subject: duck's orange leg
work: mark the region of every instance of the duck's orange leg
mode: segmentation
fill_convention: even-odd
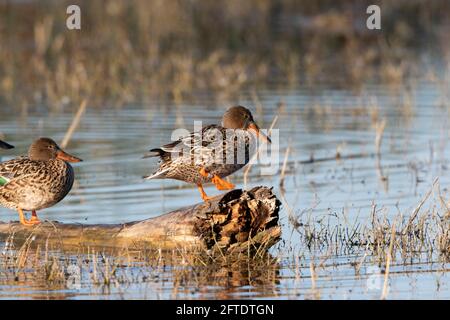
[[[215,174],[211,180],[215,185],[218,190],[230,190],[235,188],[235,185],[231,183],[220,178],[220,177],[216,175]],[[200,171],[199,171],[203,178],[208,178],[209,176],[208,172],[203,168],[201,168]]]
[[[201,194],[202,199],[206,202],[207,201],[211,199],[212,199],[212,197],[208,197],[205,192],[201,183],[200,183],[198,184],[197,185],[199,190]],[[205,178],[208,178],[209,176],[209,175],[205,169],[203,168],[202,167],[199,171],[200,175]]]
[[[199,190],[201,194],[202,199],[206,202],[207,201],[211,200],[212,198],[213,197],[208,197],[205,192],[203,188],[202,184],[197,184]]]
[[[235,188],[235,185],[231,183],[220,178],[219,176],[215,175],[214,176],[211,181],[213,182],[218,190],[230,190]]]
[[[33,210],[32,213],[31,219],[28,221],[31,222],[34,224],[38,224],[42,222],[39,219],[35,210]]]
[[[216,175],[215,174],[211,180],[215,185],[218,190],[229,190],[234,189],[235,185],[222,179],[218,176]],[[202,195],[202,199],[206,201],[212,199],[209,197],[207,197],[205,193],[201,184],[198,184],[199,189]],[[207,171],[203,168],[201,168],[199,172],[201,176],[205,178],[209,178],[209,175]]]
[[[20,208],[16,209],[18,210],[20,223],[25,226],[32,226],[37,224],[41,222],[40,221],[38,222],[32,220],[26,220],[22,209]]]
[[[205,178],[208,178],[209,176],[208,172],[203,168],[202,167],[199,171],[200,175]]]

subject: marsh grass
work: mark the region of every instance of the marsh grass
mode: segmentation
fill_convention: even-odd
[[[30,241],[24,242],[21,247],[15,248],[11,241],[15,241],[12,234],[5,242],[5,248],[0,257],[0,284],[7,285],[18,285],[22,283],[40,287],[45,287],[55,290],[62,288],[78,290],[82,287],[89,288],[93,291],[97,288],[103,291],[116,290],[124,290],[129,286],[137,284],[161,282],[162,287],[166,281],[171,282],[171,294],[174,298],[187,287],[200,288],[205,285],[212,286],[237,287],[262,284],[267,285],[276,285],[279,264],[276,258],[266,254],[254,259],[245,259],[241,256],[234,259],[220,255],[214,258],[207,251],[191,252],[181,249],[163,252],[159,249],[147,248],[136,250],[124,249],[111,251],[91,248],[80,248],[68,251],[62,250],[57,246],[45,245],[45,252],[40,245],[30,246]]]
[[[55,110],[76,106],[89,95],[92,106],[101,106],[107,103],[119,106],[133,102],[145,102],[153,98],[180,101],[194,98],[198,90],[208,91],[219,98],[234,96],[244,88],[274,84],[302,86],[312,88],[318,83],[329,82],[361,89],[368,80],[378,80],[392,85],[393,91],[404,85],[404,80],[422,72],[414,61],[422,49],[432,50],[435,56],[446,57],[445,19],[449,9],[446,1],[382,1],[383,13],[383,32],[370,32],[365,29],[365,8],[374,1],[339,2],[321,1],[312,3],[308,1],[240,1],[189,2],[179,1],[87,1],[76,1],[82,9],[82,31],[70,31],[65,28],[66,8],[71,1],[17,2],[0,4],[0,71],[0,98],[7,104],[14,105],[14,111],[26,112],[31,107],[44,104]]]
[[[306,210],[297,215],[292,211],[288,222],[292,233],[298,235],[298,242],[294,245],[288,240],[289,236],[268,253],[260,252],[250,256],[244,253],[237,255],[224,255],[217,251],[200,249],[195,252],[182,248],[166,251],[149,247],[113,249],[86,247],[74,247],[69,250],[59,242],[36,243],[32,234],[21,243],[11,234],[4,240],[0,260],[0,284],[6,285],[31,284],[56,290],[60,288],[79,290],[83,288],[91,292],[124,292],[135,285],[158,284],[158,290],[168,290],[163,283],[168,281],[172,298],[189,295],[201,295],[203,287],[227,288],[222,292],[207,291],[221,298],[226,298],[239,288],[247,286],[258,288],[265,292],[276,292],[281,280],[280,271],[287,268],[297,280],[293,283],[310,283],[310,287],[305,293],[305,298],[321,299],[320,285],[327,273],[341,267],[353,268],[357,277],[368,276],[366,266],[377,265],[383,270],[384,278],[380,295],[382,299],[389,297],[388,286],[390,274],[399,272],[398,267],[404,266],[405,270],[419,263],[432,265],[437,263],[445,266],[450,260],[450,218],[447,201],[441,193],[438,181],[435,181],[429,191],[411,212],[401,212],[396,215],[389,215],[387,209],[373,204],[366,220],[357,217],[351,222],[344,212],[334,212],[321,216],[313,215],[312,210]],[[354,257],[343,264],[335,257]],[[434,204],[424,209],[431,198]]]
[[[326,215],[318,217],[304,211],[292,222],[293,228],[300,236],[304,245],[311,251],[325,252],[330,249],[337,255],[346,255],[354,253],[359,253],[364,249],[364,256],[369,254],[377,259],[379,263],[385,262],[388,256],[392,258],[397,257],[405,261],[417,257],[424,257],[430,260],[437,259],[445,263],[449,261],[450,254],[449,237],[449,216],[446,202],[442,197],[436,180],[432,188],[424,197],[418,205],[410,214],[400,213],[389,218],[387,208],[379,208],[373,203],[369,219],[364,223],[358,216],[353,222],[348,221],[345,212],[331,212]],[[433,191],[437,192],[435,201],[441,201],[442,208],[433,205],[427,210],[421,209],[432,193]],[[395,231],[391,232],[395,223]]]
[[[393,92],[401,92],[393,105],[400,105],[402,119],[411,121],[417,106],[413,95],[420,85],[413,79],[422,72],[417,66],[417,56],[425,47],[444,60],[450,57],[443,27],[449,7],[446,1],[409,1],[383,2],[383,32],[374,35],[358,29],[359,23],[348,18],[355,10],[365,12],[364,5],[374,1],[365,1],[348,5],[343,2],[277,1],[216,1],[212,2],[150,1],[96,1],[79,1],[83,9],[82,32],[68,32],[65,28],[65,9],[69,2],[49,1],[38,7],[32,2],[0,4],[0,102],[3,107],[24,115],[39,104],[55,112],[75,107],[80,110],[67,134],[68,140],[87,105],[81,102],[89,96],[89,107],[101,107],[108,104],[118,107],[135,102],[145,103],[153,99],[172,100],[177,108],[177,120],[181,126],[184,120],[183,101],[196,98],[197,91],[205,92],[217,99],[232,100],[248,88],[258,117],[262,119],[265,109],[255,89],[273,85],[298,87],[313,90],[328,81],[361,94],[361,104],[350,108],[338,108],[336,103],[316,100],[303,106],[298,118],[286,113],[286,103],[280,101],[277,110],[280,116],[291,116],[293,123],[302,121],[308,130],[330,132],[338,120],[368,118],[372,127],[360,129],[375,131],[375,153],[345,154],[345,143],[336,146],[336,156],[296,160],[294,146],[286,149],[280,173],[280,196],[288,215],[286,221],[288,232],[283,237],[283,241],[267,254],[262,250],[253,255],[226,256],[221,250],[190,252],[182,248],[167,252],[154,248],[126,248],[116,251],[105,248],[76,247],[68,250],[54,242],[36,243],[32,235],[20,241],[11,233],[0,245],[0,286],[28,285],[52,290],[67,289],[70,283],[77,284],[76,270],[81,270],[80,287],[93,292],[117,290],[121,294],[136,284],[158,284],[157,291],[169,290],[173,298],[201,294],[205,287],[218,287],[214,297],[228,298],[236,287],[254,286],[277,296],[282,271],[291,271],[295,287],[307,279],[308,297],[319,298],[323,273],[344,266],[354,269],[355,276],[367,276],[366,267],[375,264],[385,271],[384,288],[399,266],[441,263],[445,272],[450,258],[450,209],[437,181],[412,210],[394,213],[388,208],[374,203],[364,212],[365,220],[358,216],[350,221],[345,208],[332,208],[325,214],[317,214],[314,207],[298,210],[289,204],[284,193],[289,186],[286,180],[298,170],[298,165],[376,156],[380,180],[387,176],[381,166],[381,144],[386,124],[376,98],[365,95],[365,84],[383,83]],[[449,105],[449,61],[444,76],[427,64],[427,76],[440,93],[439,100],[443,108]],[[417,172],[417,163],[399,164]],[[248,184],[250,165],[240,180]],[[385,289],[377,297],[389,297],[389,292]],[[337,258],[353,257],[344,263]]]

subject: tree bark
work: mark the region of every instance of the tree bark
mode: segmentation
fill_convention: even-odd
[[[150,219],[122,224],[98,224],[94,225],[68,224],[46,221],[35,227],[25,227],[17,222],[5,223],[0,222],[0,238],[5,239],[14,235],[14,240],[24,240],[32,238],[36,242],[48,241],[60,243],[64,248],[74,247],[128,248],[132,249],[155,248],[168,250],[176,248],[218,250],[222,253],[251,252],[265,251],[277,242],[281,235],[281,228],[278,223],[280,202],[268,187],[256,187],[247,191],[237,189],[217,197],[207,202],[184,208]]]

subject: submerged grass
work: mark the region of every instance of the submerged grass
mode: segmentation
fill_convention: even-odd
[[[171,296],[175,297],[188,287],[197,292],[203,286],[232,287],[251,286],[259,283],[270,284],[276,284],[276,277],[279,267],[277,260],[268,254],[256,259],[232,259],[222,256],[213,259],[208,252],[188,252],[182,249],[163,252],[157,249],[130,250],[126,249],[113,252],[89,248],[81,248],[77,251],[65,252],[56,247],[47,247],[43,251],[40,245],[30,247],[28,242],[24,243],[20,248],[14,249],[11,238],[6,241],[5,248],[0,256],[0,285],[12,285],[17,286],[23,284],[57,290],[61,288],[79,290],[82,286],[94,292],[96,287],[103,290],[124,289],[129,285],[160,282],[164,286],[164,282],[170,282]]]

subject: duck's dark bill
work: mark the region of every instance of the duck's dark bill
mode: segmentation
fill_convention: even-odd
[[[0,148],[5,149],[11,149],[15,147],[5,142],[0,140]]]
[[[65,152],[61,150],[60,149],[57,153],[57,159],[60,159],[69,162],[81,162],[82,160]]]
[[[268,143],[271,143],[271,139],[263,133],[261,132],[259,128],[255,123],[251,123],[248,128],[253,131],[255,132],[258,137],[259,138],[264,141]]]

